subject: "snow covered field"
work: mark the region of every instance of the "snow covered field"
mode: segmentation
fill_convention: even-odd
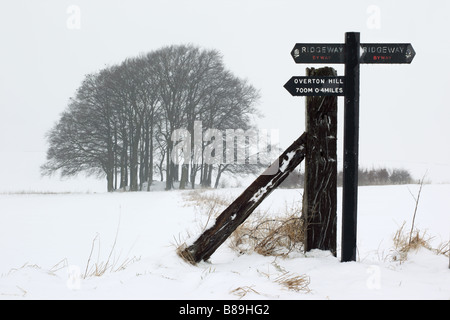
[[[392,237],[405,220],[407,231],[410,227],[415,205],[412,194],[417,195],[418,185],[361,187],[359,191],[358,262],[341,263],[327,252],[313,251],[306,255],[294,252],[284,259],[253,254],[239,255],[225,243],[212,257],[210,263],[203,262],[196,266],[188,265],[175,254],[176,243],[186,240],[188,233],[195,240],[207,218],[199,209],[187,200],[191,191],[157,191],[148,193],[30,194],[0,194],[0,299],[259,299],[450,299],[450,279],[449,258],[424,249],[411,253],[405,262],[392,261],[394,250]],[[450,240],[450,185],[423,185],[415,226],[433,238],[430,242],[434,248]],[[261,206],[275,213],[283,211],[284,206],[300,201],[302,190],[275,190]],[[296,291],[288,288],[278,281],[282,276],[301,277],[309,281],[306,290]],[[83,277],[89,264],[89,273],[94,273],[91,267],[108,261],[108,270],[103,275]],[[219,193],[231,199],[239,195],[244,189],[224,189],[205,191],[209,193]],[[111,272],[109,266],[119,270],[122,263],[125,269]],[[338,244],[340,236],[338,222]]]

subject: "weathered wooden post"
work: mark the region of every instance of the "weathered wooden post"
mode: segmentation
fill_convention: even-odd
[[[303,215],[306,226],[304,241],[305,252],[313,249],[330,250],[336,257],[337,211],[337,157],[336,153],[337,147],[337,96],[343,96],[345,92],[344,77],[338,77],[336,70],[326,67],[319,69],[306,69],[307,77],[293,77],[285,84],[285,88],[294,96],[306,96],[306,120],[307,146],[305,160],[305,182],[303,198]],[[303,45],[299,44],[292,52],[293,56],[299,58],[303,52],[317,51],[316,45]],[[323,60],[304,55],[300,58],[308,61]],[[340,45],[330,46],[337,53],[342,52]],[[333,62],[331,59],[340,59],[340,54],[334,56],[326,56],[327,60]]]
[[[193,244],[179,252],[179,255],[188,261],[194,264],[203,260],[207,261],[217,249],[231,234],[237,227],[243,223],[263,200],[286,179],[286,178],[301,162],[305,156],[306,133],[303,133],[294,143],[283,152],[281,156],[240,195],[228,208],[226,208],[216,220],[214,225],[203,233]]]
[[[306,121],[307,143],[305,162],[305,181],[303,197],[303,215],[306,225],[304,245],[307,252],[313,249],[329,250],[336,257],[337,222],[337,115],[337,96],[306,96]],[[336,77],[338,72],[332,68],[326,67],[321,69],[306,68],[306,76],[329,77],[337,81],[343,80]]]

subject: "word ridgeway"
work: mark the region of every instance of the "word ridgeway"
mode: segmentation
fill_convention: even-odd
[[[323,62],[332,63],[344,63],[344,44],[307,44],[297,43],[291,52],[291,54],[294,59],[296,63],[319,63]]]

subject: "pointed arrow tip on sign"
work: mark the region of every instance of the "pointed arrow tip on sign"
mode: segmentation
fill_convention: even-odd
[[[360,44],[360,58],[359,56],[360,61],[363,61],[363,56],[365,55],[364,46],[363,48],[362,44]]]
[[[295,88],[293,85],[293,77],[290,79],[289,79],[283,87],[293,96],[294,96]]]

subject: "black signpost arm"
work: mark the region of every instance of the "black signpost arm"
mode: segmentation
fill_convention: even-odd
[[[345,82],[346,86],[344,112],[344,153],[343,184],[343,189],[342,234],[341,262],[356,261],[357,217],[358,166],[359,122],[360,66],[360,34],[356,32],[347,32],[345,36]]]

